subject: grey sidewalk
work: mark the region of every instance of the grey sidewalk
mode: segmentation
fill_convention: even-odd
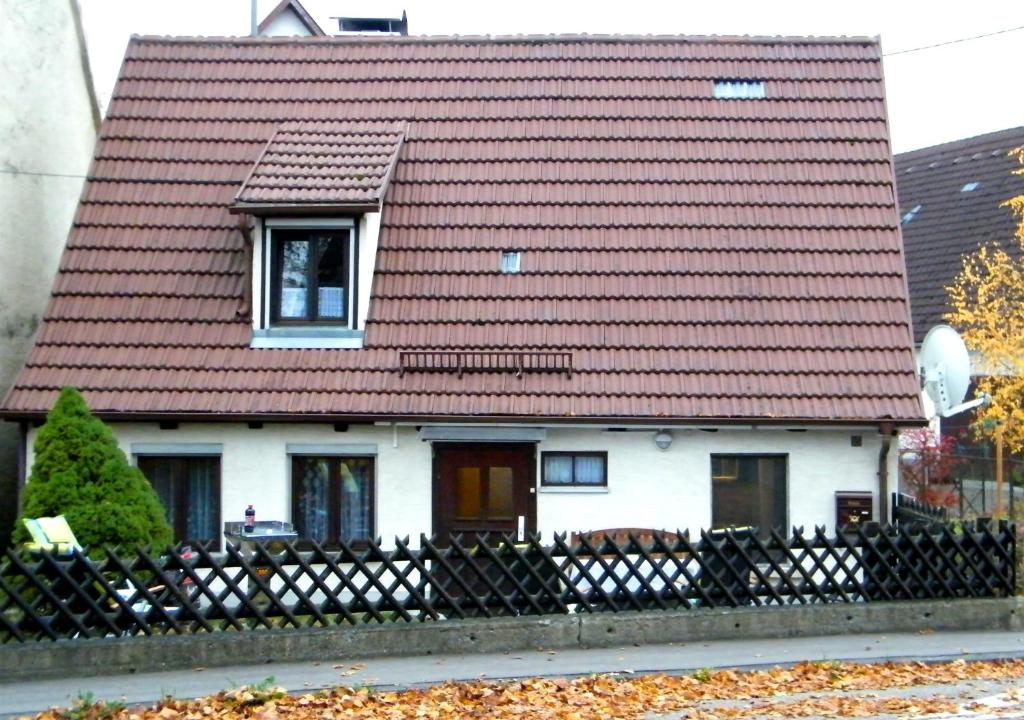
[[[96,699],[113,700],[136,704],[152,701],[167,693],[180,697],[195,697],[274,677],[277,684],[296,691],[341,685],[388,687],[429,684],[449,680],[622,672],[644,673],[659,672],[679,673],[705,667],[751,667],[793,663],[805,660],[881,661],[899,659],[1003,658],[1024,656],[1024,633],[1004,632],[946,632],[923,634],[854,635],[767,640],[730,640],[587,650],[521,651],[510,653],[337,660],[324,658],[323,662],[255,665],[127,675],[0,684],[0,713],[6,716],[32,713],[56,705],[68,706],[83,692],[91,692]]]

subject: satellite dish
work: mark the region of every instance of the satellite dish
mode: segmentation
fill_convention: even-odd
[[[919,355],[919,362],[924,392],[932,402],[938,415],[947,417],[990,402],[990,398],[987,394],[968,402],[964,402],[970,383],[970,357],[964,341],[954,329],[947,325],[939,325],[930,329],[923,341]]]

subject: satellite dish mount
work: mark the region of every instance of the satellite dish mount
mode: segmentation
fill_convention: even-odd
[[[962,339],[954,329],[947,325],[939,325],[930,329],[921,346],[919,361],[924,391],[934,404],[938,416],[947,417],[981,406],[987,406],[992,400],[986,392],[974,399],[964,402],[970,385],[970,356]]]

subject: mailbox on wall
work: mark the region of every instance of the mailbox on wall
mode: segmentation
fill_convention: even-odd
[[[862,525],[873,520],[873,494],[865,492],[836,492],[836,529],[841,528],[847,525]]]

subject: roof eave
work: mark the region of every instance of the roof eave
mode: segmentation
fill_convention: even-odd
[[[212,422],[216,423],[239,422],[324,423],[426,423],[494,424],[501,423],[566,425],[570,424],[604,426],[639,427],[691,426],[695,428],[704,427],[789,427],[796,426],[819,427],[874,427],[887,424],[897,428],[925,426],[928,421],[924,418],[874,418],[732,417],[724,418],[706,417],[570,416],[472,415],[416,415],[305,413],[253,413],[239,414],[172,412],[122,412],[97,410],[92,413],[105,421],[122,422],[166,421],[183,422]],[[10,421],[39,420],[45,418],[46,412],[0,410],[0,418]]]

